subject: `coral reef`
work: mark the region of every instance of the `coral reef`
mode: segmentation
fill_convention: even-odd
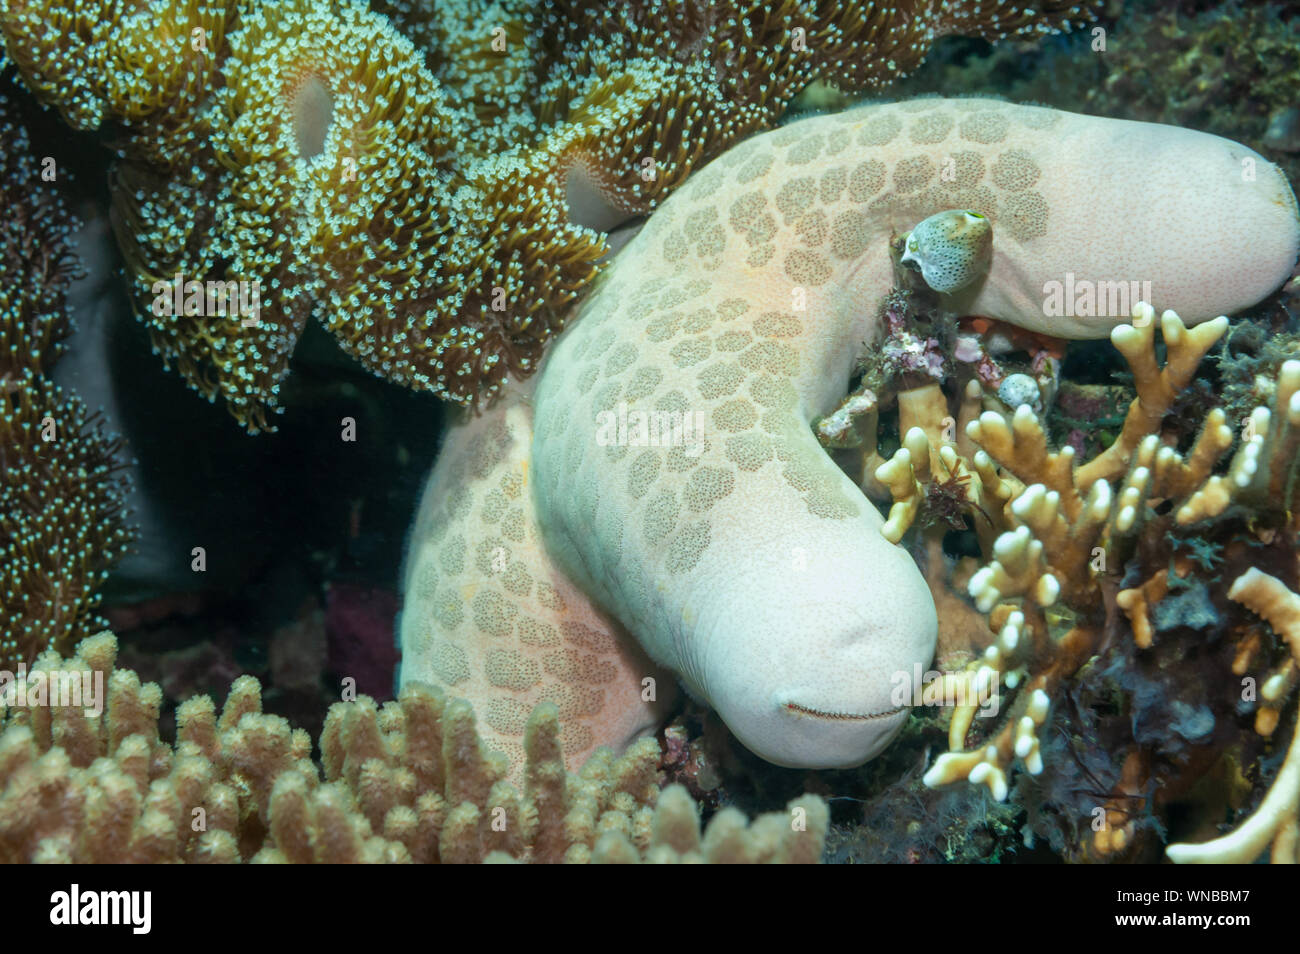
[[[1281,164],[1293,181],[1300,177],[1300,140],[1297,136],[1295,90],[1300,78],[1300,19],[1291,5],[1276,3],[1249,3],[1227,0],[1200,12],[1138,3],[1117,22],[1114,42],[1116,61],[1107,63],[1105,80],[1088,88],[1082,100],[1084,111],[1204,129],[1254,146]]]
[[[1300,77],[1300,19],[1293,4],[1231,0],[1193,4],[1148,0],[1120,0],[1102,5],[1089,30],[1076,33],[1065,42],[1049,44],[1003,43],[993,47],[957,38],[938,44],[926,65],[898,85],[899,95],[946,94],[957,88],[972,94],[997,94],[1019,102],[1037,102],[1096,115],[1179,125],[1211,132],[1246,144],[1281,165],[1293,182],[1300,178],[1300,113],[1295,104],[1295,89]],[[835,108],[846,106],[842,97]]]
[[[159,688],[115,667],[116,639],[106,632],[83,641],[72,659],[46,652],[27,674],[4,687],[3,730],[0,734],[0,858],[7,862],[431,862],[818,862],[827,829],[827,808],[815,795],[798,799],[785,815],[775,813],[749,823],[735,808],[719,811],[701,835],[696,805],[680,785],[657,790],[658,745],[643,739],[618,760],[602,749],[574,776],[564,772],[555,707],[539,707],[530,718],[526,741],[528,757],[523,793],[503,781],[504,759],[481,748],[470,705],[425,687],[408,687],[397,702],[378,707],[366,696],[332,706],[319,742],[322,771],[312,763],[310,736],[279,718],[262,714],[259,683],[250,677],[236,679],[219,715],[209,697],[197,696],[180,705],[176,744],[163,743],[158,732]]]
[[[166,593],[108,618],[149,620],[119,649],[96,615],[99,585],[127,544],[119,441],[49,374],[72,334],[65,295],[75,269],[64,202],[0,105],[0,860],[102,862],[672,862],[1078,860],[1207,862],[1300,861],[1300,372],[1295,297],[1296,208],[1280,169],[1300,175],[1297,15],[1279,4],[1110,0],[1098,34],[1031,47],[978,41],[1063,24],[1083,7],[931,0],[893,5],[497,0],[0,0],[0,67],[111,151],[113,220],[134,307],[164,364],[255,433],[287,407],[323,416],[310,361],[337,342],[330,365],[473,406],[453,429],[421,503],[400,602],[389,575],[357,573],[352,553],[393,548],[342,464],[296,507],[322,525],[238,595]],[[824,643],[874,589],[901,593],[852,548],[916,557],[907,591],[937,610],[936,678],[878,712],[854,707],[883,688]],[[936,59],[903,91],[977,92],[1230,135],[1233,166],[1215,166],[1197,133],[1139,131],[1094,153],[1058,133],[1085,117],[997,101],[918,99],[797,123],[794,118],[914,71],[941,36]],[[1045,282],[1068,271],[1102,288],[1119,272],[1156,277],[1155,308],[1064,296],[1065,314],[1044,307]],[[788,684],[745,652],[769,644],[767,629],[794,631],[805,681],[775,714],[751,703]],[[870,596],[881,625],[866,671],[909,670],[922,651],[888,652],[921,615]],[[656,745],[638,737],[664,715],[676,680],[645,654],[676,669],[696,696]],[[640,427],[703,412],[695,442],[642,442]],[[787,765],[848,766],[895,739],[868,767],[842,771],[780,769],[741,747],[721,716],[754,751]],[[403,689],[381,705],[391,688],[393,615],[402,603]],[[84,672],[105,680],[95,699],[57,700]],[[1253,320],[1217,321],[1290,277]],[[240,626],[238,600],[259,605],[258,627]],[[1051,338],[1107,334],[1110,350]],[[414,435],[387,401],[369,410]],[[1166,183],[1157,205],[1130,187]]]
[[[920,2],[862,12],[811,0],[772,12],[758,4],[585,4],[471,3],[424,11],[409,3],[384,3],[377,13],[352,0],[248,0],[67,3],[0,3],[0,36],[29,87],[78,129],[110,129],[118,155],[113,192],[116,231],[130,270],[136,307],[158,350],[204,396],[221,399],[249,430],[266,429],[304,323],[314,317],[365,367],[388,379],[468,404],[497,391],[510,373],[527,375],[608,249],[602,228],[654,208],[686,177],[745,136],[774,124],[798,90],[819,77],[853,90],[880,84],[918,65],[935,37],[955,32],[992,37],[1066,24],[1082,7],[1054,0],[1033,10],[1009,3]],[[388,12],[426,46],[422,53],[381,14]]]
[[[1294,664],[1288,661],[1273,675],[1256,676],[1272,654],[1267,636],[1234,609],[1233,599],[1258,609],[1285,636],[1284,601],[1263,601],[1250,573],[1225,594],[1212,583],[1235,579],[1253,565],[1276,566],[1287,580],[1295,577],[1300,361],[1288,361],[1278,372],[1272,411],[1259,407],[1247,421],[1226,474],[1212,472],[1236,439],[1220,409],[1211,410],[1196,437],[1167,414],[1204,356],[1228,328],[1223,319],[1188,330],[1172,311],[1159,318],[1167,356],[1161,367],[1154,345],[1155,314],[1146,304],[1111,336],[1133,372],[1137,393],[1117,439],[1094,459],[1076,466],[1071,446],[1049,452],[1039,417],[1024,405],[1008,416],[988,410],[966,427],[966,436],[981,449],[968,456],[945,444],[940,454],[950,467],[968,473],[966,512],[998,533],[968,588],[996,637],[977,662],[943,680],[979,700],[1000,684],[1018,693],[999,729],[985,732],[975,725],[976,704],[963,700],[952,710],[949,753],[938,758],[924,779],[932,787],[963,780],[986,786],[998,801],[1009,797],[1011,765],[1018,759],[1029,772],[1017,784],[1018,798],[1030,808],[1029,831],[1051,838],[1054,848],[1079,857],[1133,856],[1143,835],[1160,831],[1156,812],[1187,789],[1229,750],[1252,751],[1237,723],[1245,705],[1261,738],[1271,734],[1295,684]],[[881,476],[906,508],[895,512],[904,525],[918,519],[930,474],[928,437],[915,427]],[[1294,770],[1285,768],[1251,832],[1240,841],[1255,847],[1261,829],[1287,831],[1274,806],[1287,803]],[[1255,707],[1239,687],[1245,677],[1266,687]],[[1201,675],[1188,682],[1190,665]]]
[[[64,650],[105,625],[96,614],[100,586],[131,540],[125,513],[126,482],[120,471],[121,443],[77,397],[54,384],[49,375],[73,329],[67,306],[68,285],[80,270],[69,241],[74,224],[51,178],[58,174],[51,161],[39,162],[31,153],[27,135],[0,94],[0,288],[0,507],[0,669],[12,670],[49,646]]]

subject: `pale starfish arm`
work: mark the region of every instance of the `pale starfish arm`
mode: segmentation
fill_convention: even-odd
[[[576,770],[599,745],[621,750],[632,740],[656,727],[676,691],[672,678],[658,669],[617,623],[601,611],[556,568],[540,543],[530,485],[531,385],[511,383],[491,409],[453,428],[424,492],[409,544],[399,633],[403,654],[401,684],[420,682],[441,686],[451,695],[464,697],[474,704],[483,741],[509,757],[511,775],[517,782],[524,763],[524,730],[533,707],[544,700],[557,704],[561,720],[561,740],[566,764]]]

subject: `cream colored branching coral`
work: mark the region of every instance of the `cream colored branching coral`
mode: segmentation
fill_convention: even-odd
[[[665,788],[654,811],[648,849],[640,850],[635,838],[621,826],[607,828],[597,841],[591,860],[598,863],[636,863],[639,857],[649,863],[817,863],[829,824],[829,812],[819,797],[806,795],[791,801],[786,813],[767,813],[748,825],[745,815],[735,808],[723,808],[709,823],[701,835],[696,805],[683,786],[673,785]]]
[[[1026,405],[1019,406],[1009,419],[996,412],[985,412],[965,425],[965,436],[980,448],[966,460],[949,450],[946,472],[970,475],[968,511],[995,526],[1032,528],[1057,567],[1069,568],[1052,583],[1036,576],[1013,580],[1029,572],[1029,564],[1019,556],[1034,548],[1023,534],[999,544],[1016,571],[1006,562],[991,563],[973,594],[987,612],[1004,595],[1021,595],[1029,585],[1089,585],[1089,565],[1095,547],[1110,535],[1132,537],[1145,516],[1139,502],[1155,497],[1188,500],[1178,517],[1181,525],[1203,516],[1220,514],[1230,498],[1229,481],[1210,473],[1234,439],[1221,410],[1211,411],[1193,448],[1185,457],[1160,442],[1158,428],[1177,391],[1185,387],[1205,353],[1227,330],[1223,317],[1189,330],[1174,312],[1166,311],[1159,319],[1168,354],[1164,368],[1158,365],[1154,350],[1154,312],[1143,302],[1133,309],[1133,324],[1117,326],[1111,337],[1133,370],[1138,391],[1120,437],[1097,458],[1076,467],[1072,446],[1049,452],[1046,433],[1037,415]],[[1252,419],[1251,437],[1231,473],[1251,473],[1251,486],[1281,487],[1289,474],[1285,462],[1295,457],[1288,416],[1268,429],[1273,418],[1261,408]],[[877,478],[889,477],[899,511],[890,539],[899,539],[916,519],[922,495],[933,479],[928,468],[918,469],[911,460],[932,455],[932,442],[920,431],[907,431],[903,446]],[[1300,378],[1300,363],[1287,363],[1280,376],[1281,402],[1288,407]],[[1263,446],[1269,446],[1270,475],[1263,484],[1253,479],[1257,468],[1245,461],[1257,458]],[[1222,487],[1223,504],[1213,514],[1200,502]],[[978,384],[971,382],[962,403],[962,420],[969,418],[970,392],[978,396]],[[1229,478],[1232,485],[1246,488],[1245,478]]]
[[[408,686],[398,701],[379,706],[366,697],[332,706],[320,739],[323,773],[311,762],[311,737],[261,709],[260,685],[251,676],[237,678],[219,715],[209,697],[187,699],[177,710],[177,742],[169,746],[157,734],[161,692],[129,670],[114,669],[117,641],[108,632],[83,641],[70,660],[46,652],[20,682],[8,684],[0,711],[0,860],[7,862],[454,862],[818,861],[829,822],[826,804],[813,795],[792,801],[789,812],[761,817],[751,826],[733,809],[718,814],[701,836],[695,805],[682,788],[669,788],[661,800],[656,781],[658,746],[643,739],[619,759],[600,749],[575,776],[564,771],[555,707],[538,707],[528,726],[523,792],[504,782],[505,760],[482,749],[469,705],[426,687]]]
[[[1174,312],[1167,312],[1159,319],[1168,354],[1166,366],[1158,367],[1154,352],[1154,315],[1150,306],[1140,303],[1133,310],[1133,324],[1116,327],[1111,337],[1133,369],[1140,397],[1135,399],[1120,437],[1098,457],[1076,468],[1072,446],[1049,452],[1046,433],[1036,414],[1026,404],[1016,408],[1009,421],[998,412],[985,412],[965,426],[965,436],[981,449],[962,462],[953,456],[948,471],[964,470],[979,479],[970,481],[969,511],[996,526],[1028,526],[1042,533],[1040,543],[1055,554],[1056,565],[1068,566],[1067,581],[1087,581],[1087,565],[1109,519],[1115,532],[1131,536],[1142,516],[1137,502],[1152,496],[1196,498],[1206,485],[1216,486],[1209,472],[1233,440],[1221,411],[1212,411],[1193,450],[1184,458],[1159,442],[1157,430],[1177,391],[1185,387],[1203,356],[1223,334],[1228,324],[1223,317],[1188,330]],[[999,596],[1038,580],[1011,581],[1006,564],[999,564],[981,578],[983,609],[991,609]],[[886,474],[895,475],[921,451],[923,434],[908,433],[904,446],[908,457],[896,456]],[[898,503],[918,498],[928,480],[915,477],[916,489],[895,476]],[[1026,547],[1008,541],[1001,545],[1012,560]],[[894,528],[897,539],[915,520],[915,511]],[[1109,480],[1125,475],[1117,497]],[[967,387],[978,394],[978,384]]]
[[[1226,474],[1198,480],[1194,491],[1177,515],[1178,524],[1189,524],[1205,518],[1218,516],[1234,503],[1255,506],[1274,506],[1293,513],[1300,509],[1300,359],[1284,362],[1279,374],[1273,409],[1257,407],[1243,423],[1242,442]]]
[[[967,428],[968,436],[1004,470],[980,482],[1013,481],[1001,514],[1013,528],[996,538],[988,564],[970,579],[970,594],[998,637],[982,659],[961,676],[977,691],[999,678],[1010,688],[1022,686],[1004,726],[990,741],[968,752],[963,744],[973,713],[969,706],[954,711],[953,751],[940,757],[924,778],[933,787],[964,779],[987,786],[995,798],[1006,798],[1011,765],[1018,757],[1032,775],[1043,771],[1036,733],[1049,717],[1053,693],[1104,645],[1106,625],[1101,579],[1122,567],[1134,552],[1139,529],[1156,533],[1222,512],[1230,502],[1249,506],[1258,514],[1294,509],[1293,405],[1300,382],[1300,362],[1287,362],[1280,370],[1274,410],[1258,409],[1252,417],[1253,427],[1223,478],[1210,473],[1234,440],[1221,411],[1210,412],[1196,441],[1184,456],[1160,441],[1159,428],[1170,401],[1169,382],[1189,381],[1199,360],[1225,330],[1226,322],[1213,321],[1190,333],[1172,311],[1160,317],[1168,361],[1162,369],[1154,356],[1153,312],[1143,303],[1134,309],[1132,326],[1121,326],[1112,335],[1134,371],[1138,393],[1123,436],[1093,462],[1075,468],[1071,448],[1049,453],[1044,427],[1030,409],[1020,407],[1010,420],[988,411]],[[1166,595],[1166,569],[1139,587],[1119,591],[1115,602],[1129,617],[1138,649],[1150,648],[1154,636],[1148,609]],[[1122,849],[1131,833],[1130,821],[1116,809],[1110,824],[1096,834],[1096,850],[1103,855]],[[1145,783],[1145,761],[1135,749],[1125,763],[1123,787],[1136,793]],[[1207,488],[1220,488],[1224,499],[1217,509],[1193,506],[1208,495]],[[1191,570],[1187,559],[1175,559],[1172,571],[1183,577]],[[909,457],[923,454],[919,445],[908,450]]]
[[[1099,479],[1113,480],[1124,473],[1140,442],[1159,430],[1160,423],[1179,394],[1192,379],[1203,357],[1219,340],[1227,329],[1227,320],[1224,316],[1190,329],[1168,314],[1161,316],[1161,331],[1169,354],[1164,368],[1158,366],[1153,347],[1155,324],[1149,311],[1135,312],[1132,325],[1118,327],[1111,335],[1112,342],[1123,355],[1133,373],[1138,394],[1131,405],[1119,436],[1109,447],[1094,459],[1079,467],[1075,480],[1081,490],[1086,490]],[[1203,458],[1197,458],[1195,464],[1204,464]]]
[[[1170,845],[1166,850],[1169,859],[1177,863],[1252,863],[1271,847],[1271,860],[1275,863],[1300,863],[1300,724],[1300,719],[1284,761],[1263,801],[1252,815],[1230,834],[1203,844],[1182,843]],[[1291,654],[1288,666],[1264,683],[1261,692],[1265,704],[1271,704],[1275,711],[1295,684],[1295,668],[1300,665],[1300,595],[1291,591],[1278,579],[1253,568],[1234,580],[1228,595],[1266,620],[1286,644]]]
[[[1286,361],[1279,370],[1273,410],[1257,407],[1245,421],[1239,446],[1224,475],[1209,473],[1233,442],[1233,435],[1221,410],[1212,410],[1198,440],[1186,460],[1148,436],[1138,446],[1138,465],[1133,474],[1155,477],[1150,495],[1183,501],[1174,512],[1175,523],[1180,527],[1219,517],[1234,505],[1260,510],[1271,509],[1294,515],[1300,510],[1300,484],[1297,480],[1300,452],[1300,360]],[[1140,586],[1119,591],[1116,603],[1129,615],[1138,648],[1150,647],[1152,636],[1148,609],[1166,594],[1169,575],[1158,572]],[[1257,729],[1267,735],[1277,723],[1277,709],[1266,704],[1257,715]],[[1133,520],[1141,504],[1137,495],[1131,497],[1127,515]],[[1187,576],[1186,564],[1175,566],[1179,576]]]

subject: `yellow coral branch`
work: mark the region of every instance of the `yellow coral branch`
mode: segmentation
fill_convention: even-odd
[[[1189,330],[1174,311],[1166,311],[1161,315],[1160,324],[1167,351],[1167,360],[1163,369],[1158,366],[1154,351],[1154,308],[1140,301],[1132,310],[1132,324],[1118,326],[1112,331],[1111,340],[1125,358],[1133,372],[1138,395],[1131,404],[1119,437],[1101,454],[1080,468],[1075,478],[1078,487],[1084,491],[1099,479],[1111,479],[1124,472],[1131,456],[1142,439],[1159,430],[1160,423],[1178,395],[1189,383],[1204,356],[1224,334],[1228,326],[1227,317],[1219,317]]]

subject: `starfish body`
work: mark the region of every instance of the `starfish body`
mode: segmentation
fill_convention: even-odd
[[[611,635],[631,634],[651,659],[676,674],[690,693],[714,707],[741,741],[765,759],[786,766],[846,767],[879,754],[901,726],[935,642],[936,614],[925,582],[905,551],[882,538],[880,515],[818,445],[809,423],[834,409],[878,327],[881,301],[895,283],[890,242],[944,209],[967,209],[987,218],[995,235],[987,272],[950,295],[950,308],[1062,337],[1100,337],[1128,317],[1130,282],[1159,308],[1175,308],[1192,322],[1245,307],[1275,288],[1291,270],[1300,240],[1294,198],[1277,168],[1244,147],[1210,135],[978,99],[924,99],[808,119],[743,142],[692,178],[651,217],[547,356],[533,395],[514,399],[533,435],[521,519],[535,521],[543,559],[601,612]],[[402,640],[522,641],[524,630],[443,632],[411,596],[412,567]],[[408,650],[402,681],[425,678]],[[605,697],[642,706],[628,691]]]

